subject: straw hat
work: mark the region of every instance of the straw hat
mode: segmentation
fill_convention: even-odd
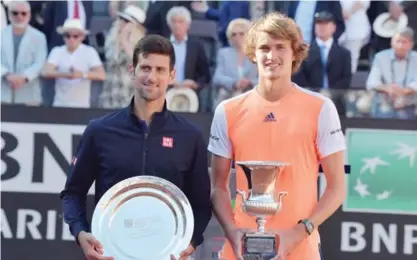
[[[117,12],[117,15],[122,18],[136,24],[141,24],[141,25],[145,22],[146,18],[146,14],[142,9],[138,7],[133,5],[129,5],[121,12]]]
[[[62,34],[68,31],[69,30],[77,30],[82,32],[85,34],[89,34],[89,31],[85,29],[80,19],[67,19],[62,26],[57,27],[57,32],[60,34]]]
[[[407,27],[408,23],[408,16],[404,13],[399,17],[398,21],[395,20],[391,18],[390,13],[386,12],[379,15],[375,20],[373,24],[373,29],[376,35],[377,35],[384,38],[392,38],[399,31]]]

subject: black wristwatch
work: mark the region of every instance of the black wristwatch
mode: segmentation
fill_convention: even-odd
[[[298,222],[298,224],[302,223],[304,225],[305,229],[306,232],[310,235],[312,234],[315,228],[313,223],[308,219],[303,219]]]

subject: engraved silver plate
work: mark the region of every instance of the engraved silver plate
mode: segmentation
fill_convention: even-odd
[[[102,243],[105,256],[112,256],[117,260],[169,260],[171,254],[178,257],[180,252],[187,248],[191,240],[194,228],[194,220],[191,206],[185,195],[177,186],[162,178],[151,176],[137,176],[122,181],[110,188],[102,197],[95,208],[92,219],[92,234]]]
[[[245,247],[247,252],[250,253],[275,253],[275,248],[276,250],[275,243],[275,237],[269,237],[271,238],[265,237],[249,237],[245,242]]]

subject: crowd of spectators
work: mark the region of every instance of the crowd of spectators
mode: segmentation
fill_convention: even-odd
[[[134,44],[146,34],[160,34],[170,39],[175,49],[176,57],[176,79],[171,89],[190,89],[199,99],[199,112],[212,112],[219,102],[249,90],[257,84],[256,66],[247,58],[243,51],[244,38],[252,22],[268,12],[279,11],[294,19],[300,28],[305,41],[310,44],[309,56],[295,75],[293,81],[300,86],[313,89],[331,97],[335,101],[340,113],[349,116],[385,118],[417,119],[417,52],[412,50],[417,37],[417,1],[368,1],[364,0],[316,1],[154,1],[84,1],[78,0],[56,1],[13,1],[1,1],[1,102],[37,106],[90,108],[97,107],[108,109],[120,108],[128,104],[133,94],[129,70]],[[406,18],[407,24],[388,36],[376,33],[372,25],[377,17],[386,12],[394,22]]]

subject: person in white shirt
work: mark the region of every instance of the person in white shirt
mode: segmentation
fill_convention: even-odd
[[[346,29],[339,39],[339,44],[349,50],[351,54],[352,73],[356,72],[361,49],[369,42],[371,33],[371,27],[369,19],[367,15],[367,11],[370,6],[370,0],[361,0],[357,1],[353,0],[340,0],[343,12],[343,16],[345,20]]]
[[[43,76],[46,78],[55,79],[55,89],[56,93],[53,105],[55,107],[69,107],[90,108],[91,80],[104,81],[106,76],[102,63],[97,52],[93,47],[82,44],[84,38],[88,32],[84,27],[79,19],[67,19],[63,26],[57,28],[58,33],[62,34],[66,45],[54,47],[49,55],[48,59],[43,71]]]

